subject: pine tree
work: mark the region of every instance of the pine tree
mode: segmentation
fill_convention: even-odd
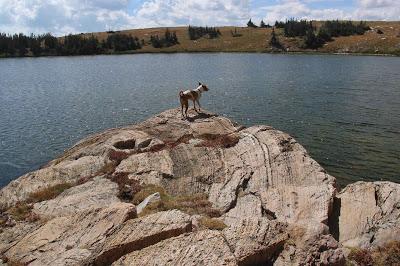
[[[250,19],[247,24],[248,27],[257,28],[257,26],[253,23],[251,19]]]
[[[274,28],[272,28],[271,38],[269,42],[270,45],[274,48],[282,49],[282,45],[281,44],[276,36],[276,34]]]

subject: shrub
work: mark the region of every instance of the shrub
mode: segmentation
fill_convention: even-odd
[[[33,222],[39,220],[39,216],[36,214],[32,213],[33,206],[32,205],[25,202],[19,202],[14,205],[14,206],[7,210],[7,213],[12,216],[13,219],[17,221],[24,221]]]
[[[373,265],[373,261],[371,252],[370,251],[366,249],[361,249],[355,248],[353,249],[352,249],[348,257],[348,259],[354,261],[360,266],[371,266]]]
[[[382,247],[374,248],[376,249],[367,249],[353,248],[349,254],[348,259],[355,262],[360,266],[371,266],[369,265],[385,266],[400,265],[400,241],[394,241],[389,243],[388,243]]]
[[[216,209],[212,208],[212,204],[208,200],[207,195],[201,193],[190,195],[184,195],[172,196],[167,193],[164,188],[154,185],[147,185],[140,191],[135,195],[132,202],[137,205],[144,200],[148,196],[157,192],[160,193],[161,200],[156,202],[150,203],[143,211],[140,215],[144,216],[161,211],[176,209],[180,210],[191,215],[198,214],[205,215],[209,217],[218,217],[222,214]]]
[[[400,265],[400,242],[396,241],[394,241],[389,243],[382,247],[378,248],[374,251],[372,257],[373,255],[374,264],[377,265],[381,266],[392,265]]]
[[[51,186],[49,186],[37,191],[30,194],[26,202],[33,203],[49,200],[52,199],[56,197],[64,191],[72,187],[74,185],[73,184],[65,182],[63,183],[58,184]]]

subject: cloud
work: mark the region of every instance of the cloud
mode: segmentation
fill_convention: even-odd
[[[276,21],[283,21],[287,19],[293,18],[300,19],[317,20],[338,19],[349,19],[352,17],[342,9],[334,8],[312,8],[307,4],[314,2],[321,2],[317,0],[307,0],[303,1],[297,0],[287,0],[281,1],[277,5],[266,6],[261,8],[262,10],[261,15],[263,12],[266,16],[262,17],[267,23],[273,23]]]
[[[102,31],[110,29],[116,30],[134,28],[187,25],[207,25],[211,26],[234,25],[244,25],[251,16],[254,21],[263,20],[272,23],[276,20],[282,20],[293,17],[298,18],[323,20],[328,19],[400,20],[400,0],[355,0],[351,7],[343,8],[335,7],[335,3],[344,2],[337,0],[276,0],[267,5],[263,0],[116,0],[112,1],[108,0],[0,0],[0,32],[42,33],[49,32],[58,35],[83,32]]]
[[[359,19],[370,20],[400,20],[400,0],[357,0],[357,7],[354,12],[354,17]]]
[[[314,20],[342,19],[363,20],[400,20],[400,0],[357,0],[354,7],[351,9],[327,8],[311,8],[309,4],[315,2],[328,2],[321,0],[280,0],[277,4],[268,6],[261,7],[261,11],[256,14],[271,24],[277,20],[283,20],[291,18]]]
[[[38,33],[51,32],[57,35],[72,33],[124,29],[129,28],[186,25],[190,24],[199,25],[242,25],[249,16],[249,0],[146,0],[134,10],[129,10],[129,5],[132,0],[118,0],[114,1],[104,0],[21,0],[0,0],[0,31],[11,32]]]
[[[196,25],[237,25],[242,24],[249,16],[249,4],[248,0],[204,0],[200,1],[192,0],[151,0],[145,2],[136,13],[136,17],[143,20],[151,21],[158,26],[162,26],[174,24],[183,25],[191,24]]]

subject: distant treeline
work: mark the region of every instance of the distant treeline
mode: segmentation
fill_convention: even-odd
[[[8,35],[4,33],[0,33],[0,56],[30,56],[53,55],[91,55],[104,53],[130,51],[140,49],[146,44],[144,40],[140,40],[136,37],[127,34],[119,33],[109,33],[106,39],[99,41],[94,34],[86,36],[82,34],[76,35],[68,35],[61,38],[57,38],[49,33],[42,35],[36,35],[32,34],[28,36],[21,33],[20,34]],[[157,48],[167,47],[179,43],[176,34],[171,32],[167,29],[163,38],[158,38],[158,36],[151,36],[150,44]]]
[[[211,39],[219,37],[221,35],[220,30],[214,27],[202,27],[190,26],[189,24],[188,31],[188,32],[190,40],[196,40],[206,35]]]
[[[304,48],[309,48],[314,49],[318,48],[322,46],[327,42],[332,41],[332,37],[346,36],[357,35],[361,35],[365,33],[365,31],[369,30],[370,28],[366,23],[362,21],[357,24],[350,21],[341,21],[337,20],[324,22],[321,27],[317,31],[317,28],[313,25],[312,21],[302,20],[298,21],[293,18],[284,22],[275,21],[275,28],[283,28],[285,37],[304,37]]]

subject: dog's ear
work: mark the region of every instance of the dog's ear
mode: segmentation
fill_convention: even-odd
[[[202,86],[202,83],[200,82],[198,82],[200,87],[201,84]]]

